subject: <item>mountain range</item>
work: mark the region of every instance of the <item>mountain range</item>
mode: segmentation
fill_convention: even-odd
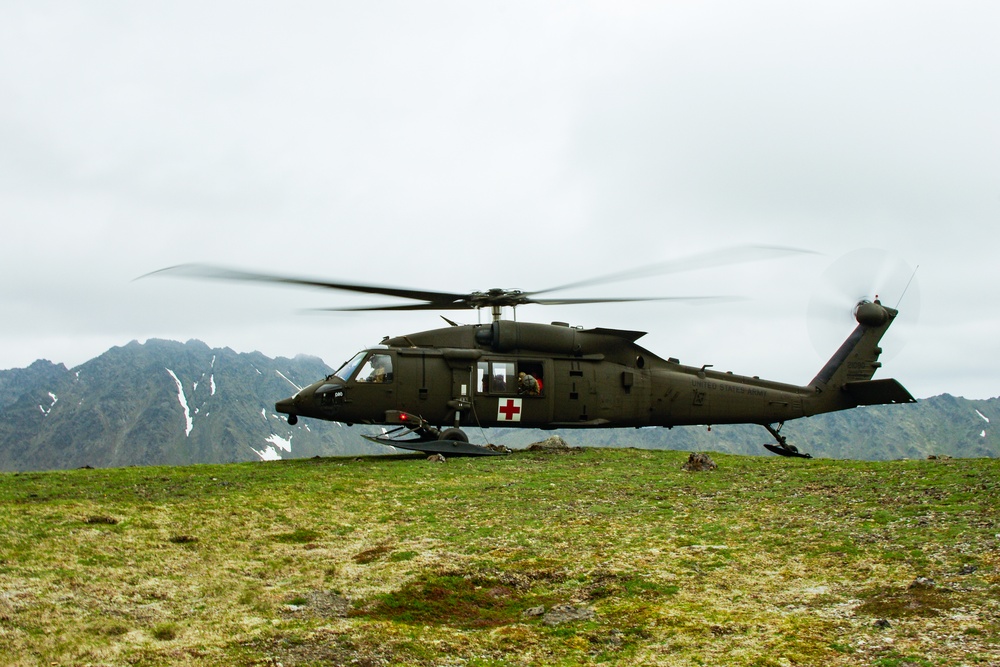
[[[333,372],[319,357],[270,358],[260,353],[238,353],[228,348],[214,349],[199,341],[179,342],[153,339],[117,347],[73,369],[42,359],[23,369],[0,370],[0,471],[17,471],[141,465],[181,465],[310,457],[384,454],[393,451],[367,442],[359,436],[378,429],[303,419],[294,427],[274,412],[274,402]],[[792,444],[818,457],[883,460],[932,456],[999,457],[1000,444],[991,424],[1000,418],[1000,398],[971,400],[944,394],[909,405],[873,406],[788,422],[782,432]],[[768,455],[761,445],[773,441],[759,425],[728,426],[554,431],[574,446],[628,447]],[[472,440],[519,448],[553,434],[529,429],[467,429]]]

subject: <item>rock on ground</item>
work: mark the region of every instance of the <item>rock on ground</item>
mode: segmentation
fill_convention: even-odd
[[[578,447],[570,447],[563,438],[557,435],[553,435],[543,441],[537,442],[532,444],[527,447],[527,451],[569,452],[582,449]]]
[[[692,453],[689,457],[688,461],[681,468],[686,471],[703,471],[714,470],[717,468],[717,464],[706,454],[702,453]]]

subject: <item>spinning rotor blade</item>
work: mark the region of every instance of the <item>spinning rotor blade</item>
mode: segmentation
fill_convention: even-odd
[[[182,264],[153,272],[142,277],[164,274],[174,276],[260,282],[306,286],[328,289],[398,297],[424,301],[436,308],[445,309],[469,306],[457,306],[453,304],[467,298],[467,295],[392,287],[349,283],[340,283],[251,272],[201,264]]]
[[[519,300],[517,305],[535,304],[540,305],[576,305],[602,303],[616,303],[666,301],[677,301],[701,303],[720,303],[741,300],[740,297],[717,296],[687,297],[672,297],[607,298],[549,299],[538,299],[524,298]],[[464,309],[473,307],[465,301],[448,305],[432,303],[405,304],[385,306],[369,306],[334,308],[321,308],[312,310],[331,312],[393,311],[421,310]]]
[[[472,307],[464,302],[454,303],[445,303],[424,302],[420,303],[377,306],[337,307],[315,308],[309,309],[310,311],[323,312],[363,312],[386,311],[410,311],[433,310],[466,310]]]
[[[184,264],[166,268],[141,276],[162,275],[295,285],[411,299],[418,303],[377,306],[367,306],[317,309],[329,311],[387,311],[454,310],[504,307],[530,304],[549,305],[569,305],[650,301],[680,301],[700,303],[731,301],[736,298],[723,296],[611,298],[534,298],[538,295],[574,288],[611,283],[667,273],[673,273],[762,260],[811,251],[780,247],[756,246],[737,246],[715,252],[705,253],[658,263],[534,292],[496,288],[486,291],[463,294],[354,283],[336,282],[245,271],[203,264]]]
[[[628,298],[571,298],[561,299],[557,298],[547,299],[529,299],[528,303],[544,305],[575,305],[601,303],[651,302],[652,301],[670,301],[702,303],[718,303],[742,300],[742,297],[718,296],[677,296],[673,297],[650,297]]]
[[[643,266],[594,278],[588,279],[529,293],[535,295],[564,290],[631,280],[658,275],[691,271],[729,265],[774,259],[795,254],[817,254],[812,251],[788,247],[744,245],[683,257]]]

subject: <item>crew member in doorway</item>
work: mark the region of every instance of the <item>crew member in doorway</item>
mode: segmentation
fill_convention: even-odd
[[[518,393],[521,394],[537,396],[540,392],[539,383],[533,375],[523,372],[519,372],[518,389]]]

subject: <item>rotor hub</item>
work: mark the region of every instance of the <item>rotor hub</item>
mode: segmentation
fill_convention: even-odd
[[[889,312],[881,304],[877,297],[874,302],[863,300],[858,303],[854,310],[854,316],[858,323],[864,326],[871,327],[877,327],[886,323],[889,319]]]

